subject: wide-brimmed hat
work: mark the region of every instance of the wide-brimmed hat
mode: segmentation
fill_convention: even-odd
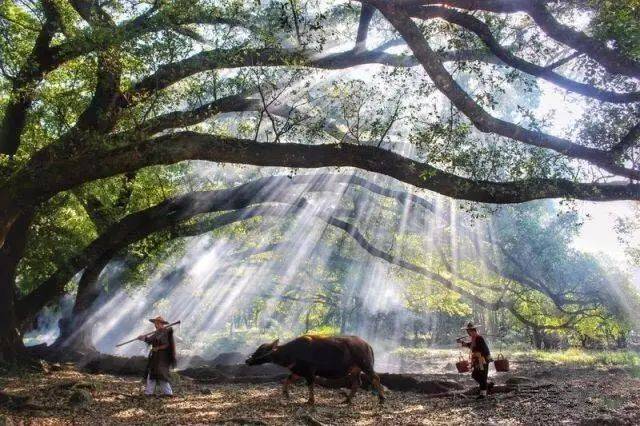
[[[482,326],[480,325],[474,325],[473,322],[469,322],[466,326],[467,327],[462,327],[461,330],[474,330]]]
[[[170,324],[169,323],[169,322],[165,320],[164,320],[162,316],[158,316],[155,318],[149,319],[150,322],[154,323],[159,322],[164,325]]]

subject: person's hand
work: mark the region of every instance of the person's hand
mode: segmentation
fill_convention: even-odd
[[[145,339],[145,335],[141,335],[136,338],[139,340],[144,341]]]

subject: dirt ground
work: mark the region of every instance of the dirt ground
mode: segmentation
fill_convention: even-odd
[[[306,388],[302,385],[294,387],[291,400],[282,399],[278,383],[208,385],[181,377],[177,379],[174,388],[176,396],[172,398],[148,397],[141,396],[142,384],[138,378],[83,374],[69,365],[52,372],[0,378],[3,392],[15,396],[29,396],[28,401],[18,408],[5,402],[0,405],[0,424],[35,425],[80,424],[246,424],[292,425],[296,424],[361,424],[365,425],[432,424],[480,424],[523,425],[578,424],[589,425],[640,424],[640,379],[623,369],[571,368],[537,364],[530,367],[520,365],[517,375],[528,377],[532,381],[516,387],[512,392],[494,395],[483,401],[457,393],[452,396],[435,398],[413,392],[390,392],[384,406],[379,406],[375,397],[365,391],[358,394],[352,406],[342,405],[342,391],[320,388],[316,392],[316,407],[305,406]],[[81,389],[91,400],[72,403]],[[513,375],[506,374],[493,377],[499,385]],[[467,376],[457,376],[467,387],[474,385]]]

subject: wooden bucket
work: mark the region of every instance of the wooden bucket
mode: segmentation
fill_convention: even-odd
[[[508,372],[509,370],[509,361],[501,354],[499,354],[497,358],[497,359],[494,360],[494,364],[496,371],[501,372]]]
[[[459,373],[465,373],[470,371],[470,368],[469,361],[461,357],[459,361],[456,363],[456,367]]]

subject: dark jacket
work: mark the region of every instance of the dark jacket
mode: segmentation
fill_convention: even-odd
[[[488,346],[485,340],[482,336],[478,335],[475,339],[468,343],[464,343],[463,345],[470,348],[472,355],[480,354],[484,360],[484,364],[488,364],[491,360],[490,355],[490,351]],[[478,357],[472,356],[473,363],[474,367],[478,361]]]
[[[482,336],[477,336],[475,340],[471,342],[471,344],[470,348],[472,352],[477,352],[481,353],[484,358],[488,360],[490,357],[490,351],[488,346],[485,340]]]
[[[152,379],[155,380],[169,381],[169,377],[170,369],[176,365],[175,346],[172,329],[163,329],[146,338],[145,342],[151,345],[151,351],[149,357],[145,379],[147,375]]]

